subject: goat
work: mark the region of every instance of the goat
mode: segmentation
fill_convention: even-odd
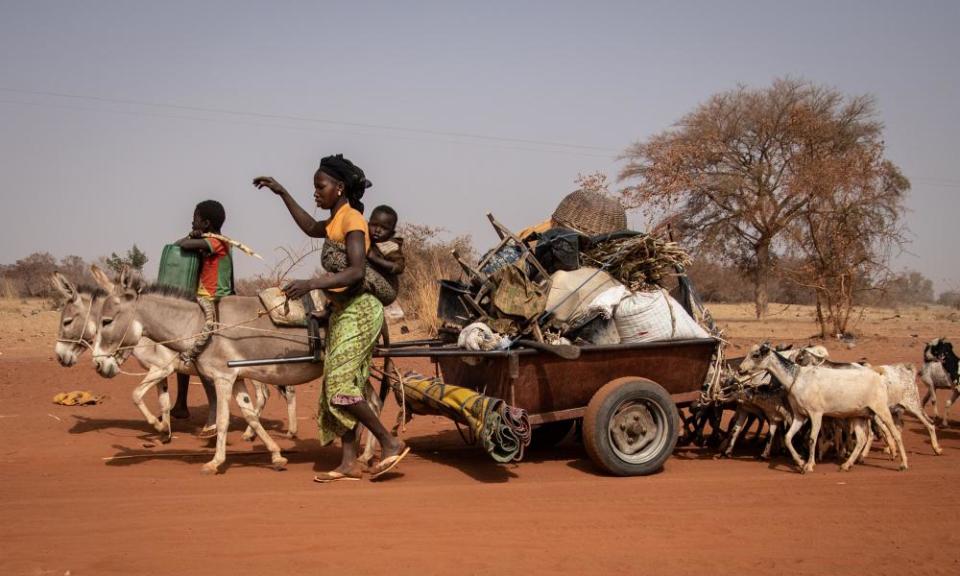
[[[901,436],[892,419],[886,387],[879,374],[873,370],[833,368],[818,366],[800,366],[772,349],[766,343],[754,346],[739,367],[742,374],[764,369],[783,383],[794,418],[786,435],[786,445],[801,473],[814,471],[817,441],[823,417],[861,418],[877,415],[884,435],[892,437],[900,456],[900,470],[907,470],[907,459]],[[804,464],[792,443],[792,438],[808,419],[811,423],[808,460]],[[859,454],[856,449],[842,466],[841,470],[848,470]]]
[[[958,382],[958,358],[953,349],[952,344],[945,338],[941,337],[927,343],[924,350],[924,363],[921,369],[921,381],[927,385],[928,391],[921,404],[921,408],[925,408],[928,402],[932,400],[935,418],[939,420],[944,427],[949,427],[949,411],[960,395],[960,382]],[[944,414],[940,419],[936,393],[937,388],[944,389],[952,389],[952,395],[945,405]]]
[[[760,428],[765,420],[768,424],[768,439],[760,458],[765,460],[770,458],[780,424],[790,425],[792,421],[792,414],[788,408],[785,391],[779,382],[771,382],[771,376],[761,373],[740,384],[732,399],[737,401],[735,420],[731,428],[730,439],[720,456],[730,457],[739,435],[750,427],[753,417],[761,417]],[[829,355],[825,347],[819,345],[796,349],[778,346],[777,351],[782,352],[784,356],[791,359],[803,357],[815,361],[821,361]]]

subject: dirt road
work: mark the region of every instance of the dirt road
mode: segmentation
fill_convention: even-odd
[[[799,476],[781,459],[770,465],[751,458],[758,450],[750,446],[733,460],[714,461],[710,451],[679,449],[661,474],[643,478],[612,478],[599,475],[572,440],[549,452],[531,455],[519,465],[497,466],[477,448],[464,446],[451,424],[437,418],[417,417],[405,434],[415,452],[389,481],[316,485],[311,476],[336,465],[337,448],[320,448],[315,439],[316,384],[299,388],[301,440],[279,440],[291,460],[287,472],[271,471],[268,455],[230,456],[225,473],[211,478],[199,474],[204,457],[163,457],[169,453],[199,453],[211,449],[194,435],[203,420],[202,390],[192,387],[192,420],[175,422],[175,441],[161,446],[128,398],[136,378],[122,376],[107,382],[94,373],[87,358],[73,369],[60,368],[50,354],[4,348],[0,366],[0,575],[125,574],[543,574],[960,574],[960,426],[939,433],[945,454],[935,457],[918,423],[908,419],[905,434],[911,470],[897,473],[895,464],[876,450],[866,464],[842,474],[832,462],[820,464],[812,475]],[[838,356],[872,355],[879,361],[917,360],[919,350],[908,335],[904,341],[885,341],[836,352]],[[63,408],[49,402],[56,392],[86,388],[110,396],[101,406]],[[284,428],[282,403],[275,397],[267,404],[266,425],[277,436]],[[244,452],[260,448],[240,440],[240,418],[234,416],[229,450]],[[133,454],[147,457],[107,462],[102,458]]]

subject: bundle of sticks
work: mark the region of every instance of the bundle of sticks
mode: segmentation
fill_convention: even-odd
[[[655,236],[644,234],[613,238],[599,242],[583,253],[588,259],[605,266],[606,271],[633,291],[643,291],[659,286],[664,276],[675,273],[678,267],[688,267],[692,262],[691,256],[675,242],[665,240]]]

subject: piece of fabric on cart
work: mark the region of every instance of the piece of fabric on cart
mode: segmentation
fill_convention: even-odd
[[[481,322],[475,322],[462,329],[458,337],[458,347],[468,350],[475,351],[489,351],[498,349],[504,347],[505,341],[501,335],[497,334],[487,325]]]
[[[334,301],[334,311],[330,318],[325,361],[323,386],[318,402],[318,435],[322,445],[328,444],[356,426],[357,420],[341,407],[364,401],[371,388],[368,384],[373,349],[381,330],[383,319],[383,306],[372,294],[363,293],[345,302]]]
[[[544,311],[547,300],[547,293],[535,283],[526,277],[520,269],[510,264],[500,269],[492,275],[491,280],[497,285],[491,295],[492,304],[498,313],[504,316],[515,317],[530,320],[534,318]]]
[[[363,283],[361,289],[375,296],[385,307],[396,301],[397,291],[385,277],[371,266],[366,265]],[[347,253],[344,244],[328,239],[324,242],[321,252],[321,263],[324,269],[328,272],[334,273],[342,271],[349,266]],[[340,291],[331,290],[327,292],[333,298],[351,299],[360,289]]]
[[[612,319],[616,308],[620,302],[632,294],[629,289],[622,285],[617,285],[605,290],[595,297],[586,308],[586,314],[598,314],[605,319]]]
[[[471,389],[447,384],[439,377],[427,377],[415,372],[407,372],[403,379],[403,395],[397,394],[397,402],[405,402],[408,409],[417,414],[435,414],[445,416],[467,426],[488,454],[497,462],[520,461],[530,441],[531,429],[526,411],[508,405],[505,401],[484,395]]]

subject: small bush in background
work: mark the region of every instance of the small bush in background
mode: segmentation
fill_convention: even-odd
[[[470,236],[460,236],[450,239],[442,239],[444,229],[414,224],[404,224],[398,231],[398,235],[404,239],[403,249],[406,262],[405,272],[400,276],[400,285],[398,303],[407,315],[419,321],[423,327],[435,334],[440,324],[436,314],[440,279],[455,279],[460,277],[461,270],[451,253],[456,249],[464,259],[475,260],[475,253]]]

